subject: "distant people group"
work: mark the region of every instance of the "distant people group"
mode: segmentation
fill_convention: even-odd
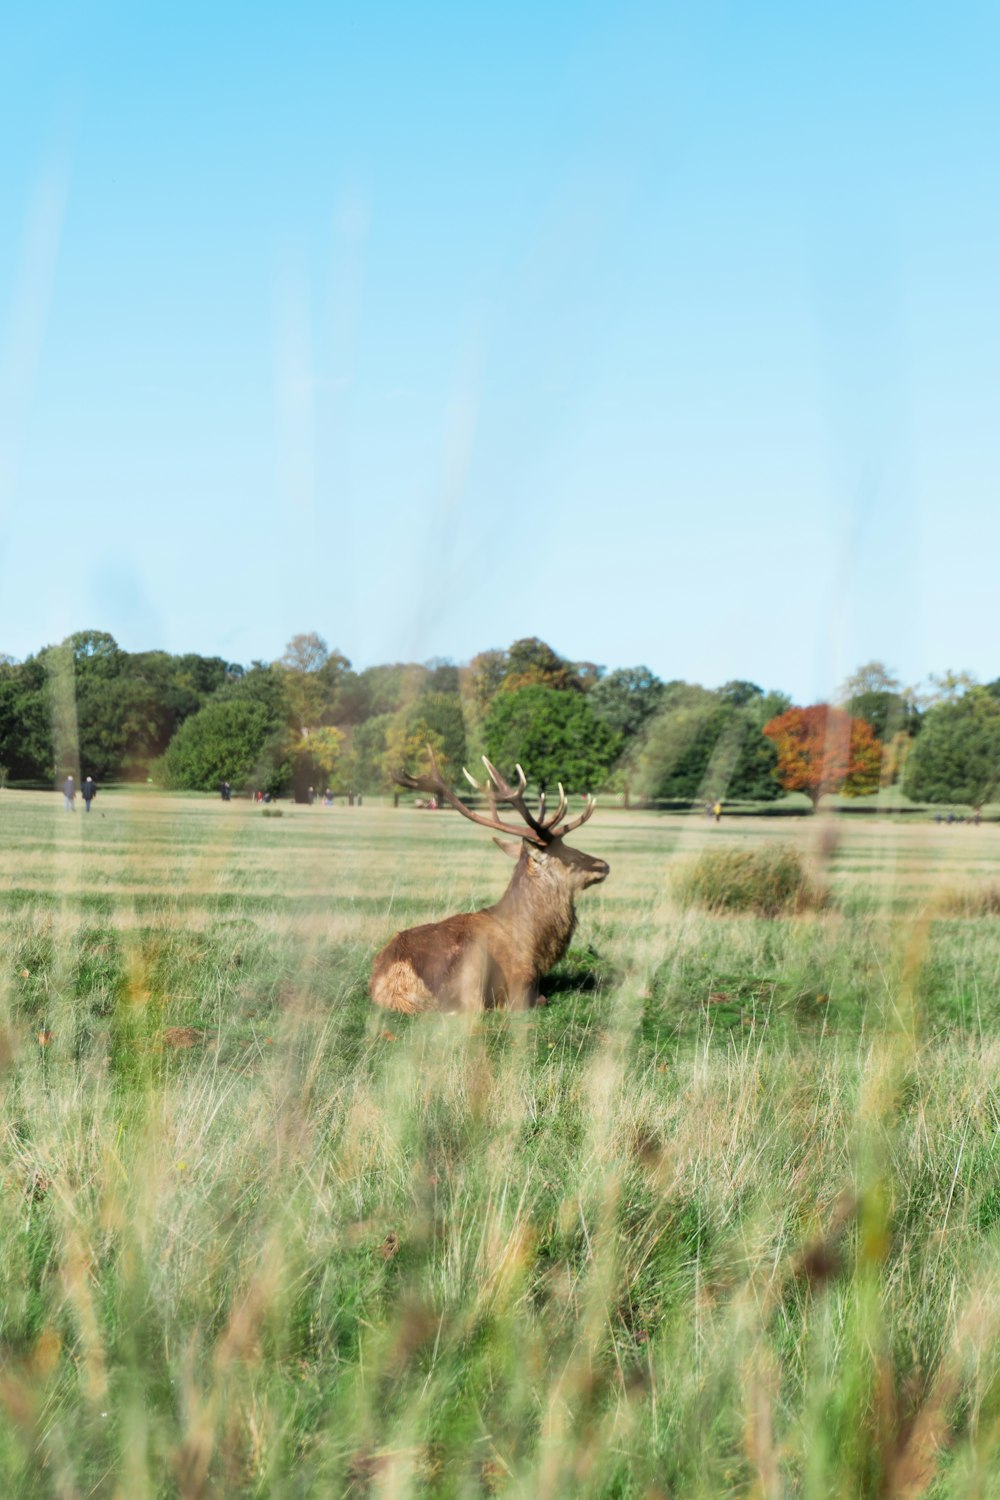
[[[62,788],[65,811],[73,813],[76,809],[76,787],[74,778],[71,773],[66,778]],[[91,804],[97,789],[92,777],[88,774],[80,789],[87,814],[91,809]]]
[[[335,804],[335,795],[333,789],[328,786],[320,795],[315,787],[309,786],[304,797],[298,798],[311,806],[320,801],[325,808],[332,808]],[[253,805],[267,805],[278,801],[278,795],[270,790],[256,789],[250,793],[250,800]],[[231,801],[233,797],[232,784],[227,780],[222,780],[219,788],[221,800],[225,802]],[[361,793],[349,792],[342,795],[348,806],[362,806],[363,798]],[[67,779],[67,788],[72,781],[72,777]],[[83,794],[86,798],[86,787]]]

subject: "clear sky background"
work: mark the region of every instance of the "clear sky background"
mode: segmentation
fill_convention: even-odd
[[[77,628],[109,629],[126,649],[196,650],[242,661],[276,658],[293,632],[316,630],[356,664],[470,654],[536,633],[565,655],[715,684],[738,675],[811,702],[872,656],[914,681],[949,666],[999,676],[1000,397],[1000,10],[993,4],[505,4],[91,4],[6,7],[0,44],[0,649],[19,657]]]

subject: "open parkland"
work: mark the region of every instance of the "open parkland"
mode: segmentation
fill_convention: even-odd
[[[0,792],[0,1486],[8,1495],[207,1495],[818,1496],[1000,1495],[1000,928],[1000,826],[938,825],[929,814],[705,818],[602,807],[572,841],[611,863],[609,880],[580,899],[578,932],[534,1011],[406,1018],[374,1010],[366,992],[372,956],[396,929],[495,901],[510,870],[487,836],[451,814],[376,803],[328,808],[110,789],[72,815],[54,793]],[[705,910],[679,899],[677,875],[704,850],[760,848],[794,846],[828,894],[816,907],[779,917]]]

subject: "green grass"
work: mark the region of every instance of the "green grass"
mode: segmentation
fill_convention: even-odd
[[[0,1493],[25,1496],[296,1495],[449,1496],[957,1496],[999,1494],[1000,1386],[1000,929],[991,913],[1000,864],[1000,830],[856,819],[836,843],[813,819],[726,823],[599,811],[578,841],[613,865],[608,883],[582,897],[575,945],[544,987],[547,1005],[527,1014],[411,1019],[372,1012],[365,989],[372,955],[396,928],[495,899],[510,869],[485,836],[448,814],[288,807],[280,820],[198,798],[104,795],[101,815],[67,817],[55,796],[0,793],[0,1055],[4,1138],[0,1230]],[[716,916],[675,901],[672,872],[703,851],[774,850],[791,841],[832,891],[828,908],[785,917]]]

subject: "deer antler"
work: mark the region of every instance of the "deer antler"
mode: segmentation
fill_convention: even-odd
[[[569,820],[560,828],[552,830],[551,837],[563,838],[568,833],[579,827],[590,818],[596,808],[597,802],[595,797],[588,795],[585,800],[586,805],[582,813],[575,818]]]
[[[557,827],[567,808],[567,797],[562,785],[558,783],[559,805],[551,815],[545,815],[545,793],[540,793],[538,815],[533,815],[524,801],[527,780],[520,764],[516,766],[518,785],[512,788],[486,756],[482,757],[489,779],[485,785],[481,784],[463,766],[463,776],[476,791],[488,795],[490,812],[488,816],[475,812],[464,804],[443,780],[432,749],[427,745],[431,773],[417,778],[398,771],[394,778],[397,783],[410,789],[427,791],[442,798],[469,820],[498,832],[528,840],[543,846],[581,826],[596,809],[596,799],[588,795],[582,814]],[[522,818],[527,827],[513,826],[500,820],[497,810],[497,801],[509,804]]]
[[[503,834],[528,840],[541,845],[549,842],[551,834],[533,819],[523,802],[523,792],[527,784],[523,773],[518,765],[520,785],[517,789],[511,789],[483,757],[501,800],[510,802],[526,821],[527,827],[512,826],[500,820],[496,812],[496,802],[493,788],[489,787],[491,817],[480,814],[467,807],[448,786],[441,775],[432,748],[427,745],[431,773],[417,778],[401,771],[394,774],[397,783],[410,789],[428,791],[440,797],[469,820]],[[476,790],[483,790],[463,767],[463,773]]]
[[[483,755],[482,759],[493,785],[489,790],[491,805],[494,805],[494,795],[502,801],[509,803],[521,816],[542,842],[548,842],[551,836],[548,825],[534,816],[528,808],[524,800],[524,792],[527,786],[527,780],[520,764],[516,765],[519,786],[511,788],[487,757]]]
[[[545,795],[544,791],[539,794],[539,803],[538,820],[547,829],[552,829],[559,821],[566,811],[567,801],[562,784],[557,783],[560,801],[558,809],[546,819],[545,814]]]

